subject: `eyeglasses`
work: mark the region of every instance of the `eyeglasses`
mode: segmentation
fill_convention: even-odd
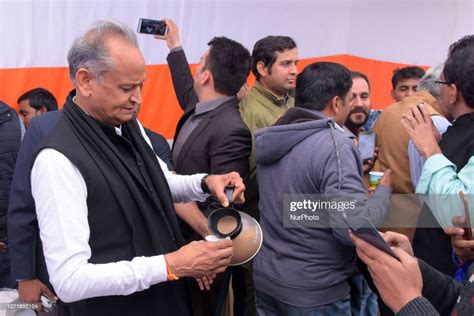
[[[440,84],[444,84],[449,85],[453,84],[453,82],[443,81],[434,81],[435,83]]]

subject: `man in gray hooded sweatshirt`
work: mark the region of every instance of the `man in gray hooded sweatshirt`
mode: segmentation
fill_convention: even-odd
[[[342,220],[342,212],[350,218],[368,217],[376,226],[381,224],[388,209],[391,190],[390,170],[386,172],[374,194],[368,199],[363,180],[363,168],[359,152],[342,128],[350,109],[352,79],[348,69],[339,64],[327,62],[316,62],[306,67],[297,79],[295,102],[295,108],[289,109],[274,126],[256,132],[256,157],[260,196],[260,222],[264,233],[263,246],[253,262],[258,315],[321,315],[350,315],[349,288],[347,280],[353,272],[355,260],[354,246],[348,235],[348,228]],[[289,213],[286,198],[290,194],[309,194],[331,196],[354,201],[354,207],[348,207],[347,212],[335,211],[329,213],[329,221],[316,228],[302,224],[291,227],[284,224]]]

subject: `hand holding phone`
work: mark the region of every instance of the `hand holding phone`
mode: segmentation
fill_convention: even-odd
[[[182,46],[181,43],[180,37],[179,28],[176,24],[172,19],[164,19],[160,21],[164,23],[166,23],[165,24],[167,28],[165,34],[166,35],[155,35],[154,38],[166,41],[167,46],[171,50],[176,48]]]
[[[42,307],[42,311],[46,312],[47,313],[53,311],[56,306],[57,302],[53,300],[52,300],[44,294],[42,294],[40,298],[41,300]]]
[[[399,259],[390,247],[385,241],[377,230],[367,217],[362,217],[354,218],[349,220],[344,212],[343,215],[343,219],[346,224],[352,231],[354,235],[365,241],[380,250],[386,253],[396,259],[399,260]]]
[[[465,194],[461,191],[460,190],[459,195],[464,208],[464,216],[457,216],[453,217],[452,221],[454,225],[454,226],[459,227],[464,229],[464,233],[463,238],[466,240],[471,240],[473,239],[472,230],[469,211],[467,198],[466,198]]]
[[[373,160],[375,155],[375,150],[376,136],[375,132],[363,131],[359,133],[359,150],[361,154],[361,157],[363,161],[369,160]]]

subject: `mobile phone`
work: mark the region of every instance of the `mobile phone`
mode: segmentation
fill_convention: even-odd
[[[360,217],[349,220],[344,212],[343,219],[346,224],[352,231],[354,235],[358,237],[380,250],[386,253],[396,259],[399,260],[399,259],[390,247],[385,241],[377,230],[368,218],[364,217]]]
[[[42,294],[41,297],[41,301],[44,313],[45,312],[51,312],[55,307],[57,303],[56,301],[50,299],[44,294]]]
[[[168,30],[168,28],[165,21],[159,20],[155,20],[143,18],[140,18],[139,21],[138,28],[137,32],[140,33],[154,35],[158,35],[163,36],[167,34]]]
[[[361,157],[363,161],[369,160],[373,160],[374,158],[376,140],[376,136],[375,132],[367,131],[361,131],[359,134],[359,150],[361,154]]]
[[[472,240],[473,236],[472,235],[472,230],[468,205],[468,202],[465,194],[461,191],[460,190],[459,195],[462,201],[464,208],[464,222],[462,223],[462,227],[464,231],[465,232],[463,236],[465,240]]]

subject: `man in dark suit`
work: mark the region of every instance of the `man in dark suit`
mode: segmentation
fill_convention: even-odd
[[[7,229],[6,220],[9,201],[9,194],[14,167],[21,141],[24,131],[24,127],[20,119],[13,108],[12,108],[0,100],[0,288],[12,288],[16,287],[16,282],[11,276],[11,270],[8,250]]]
[[[36,303],[40,301],[40,295],[44,293],[51,298],[55,297],[51,290],[52,286],[50,285],[40,241],[34,201],[31,192],[29,173],[34,153],[45,136],[53,129],[60,117],[60,111],[51,111],[31,120],[28,131],[23,140],[18,155],[12,182],[7,221],[10,251],[12,275],[18,282],[18,289],[21,302]]]
[[[222,174],[232,170],[238,172],[245,181],[249,171],[248,159],[251,151],[251,134],[240,116],[236,94],[245,83],[250,71],[250,52],[240,44],[224,37],[216,37],[207,44],[211,47],[202,55],[193,80],[188,63],[180,42],[179,31],[175,23],[167,19],[168,35],[156,37],[165,40],[171,51],[167,58],[171,73],[176,96],[184,113],[177,125],[172,152],[172,158],[175,169],[178,174],[189,174],[200,172]],[[213,293],[199,293],[195,291],[193,295],[194,311],[196,315],[206,315],[220,314],[221,306],[227,292],[228,281],[230,274],[228,273],[216,281],[212,289]],[[203,203],[198,203],[200,210],[207,215],[215,208],[221,207],[215,200],[209,199]],[[196,238],[188,227],[182,227],[185,238],[191,239]]]
[[[180,105],[184,112],[177,125],[172,152],[173,165],[178,174],[192,174],[198,172],[209,172],[219,174],[225,173],[231,170],[237,171],[245,181],[248,174],[248,158],[251,147],[251,139],[249,130],[240,118],[236,94],[246,81],[250,70],[250,55],[247,49],[240,44],[224,37],[214,38],[209,44],[210,48],[204,53],[196,69],[196,73],[193,79],[185,54],[181,46],[178,29],[172,20],[166,20],[169,31],[165,37],[156,36],[166,40],[167,44],[171,51],[167,58],[171,73],[176,95]],[[201,210],[210,211],[214,205],[209,206],[210,200],[200,206]]]

